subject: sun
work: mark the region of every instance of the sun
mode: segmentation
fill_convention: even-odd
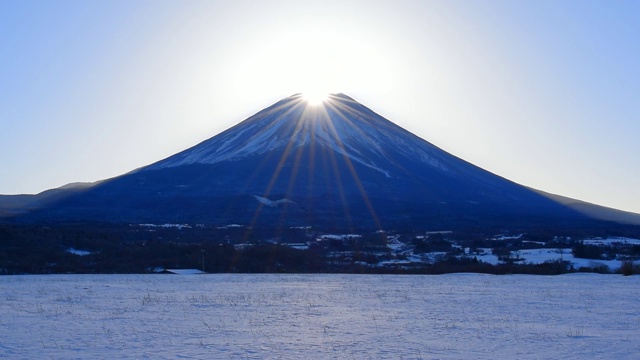
[[[303,99],[310,105],[313,106],[318,106],[322,104],[326,101],[328,100],[329,94],[324,92],[306,92],[302,94]]]

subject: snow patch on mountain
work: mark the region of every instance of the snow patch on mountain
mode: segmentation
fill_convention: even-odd
[[[73,254],[79,256],[85,256],[90,255],[93,253],[89,251],[76,249],[71,247],[66,250],[68,253]]]
[[[284,203],[296,203],[286,198],[284,199],[276,200],[274,201],[262,196],[254,195],[254,198],[259,202],[269,207],[276,207]]]

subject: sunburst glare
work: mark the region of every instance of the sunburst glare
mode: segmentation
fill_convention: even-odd
[[[350,100],[334,94],[305,92],[294,96],[287,102],[272,110],[277,116],[276,121],[287,121],[291,123],[291,133],[272,173],[268,183],[260,197],[268,199],[274,196],[280,199],[288,199],[282,203],[282,211],[277,222],[279,226],[285,226],[291,214],[289,207],[296,196],[313,196],[315,174],[319,174],[327,186],[335,191],[336,201],[343,206],[340,215],[348,228],[354,228],[353,217],[350,202],[353,196],[359,197],[370,217],[371,221],[378,230],[382,229],[381,223],[353,162],[343,141],[345,130],[339,130],[345,127],[349,128],[348,133],[358,133],[364,137],[368,137],[354,123],[352,118],[358,119],[366,115],[357,108],[353,108],[347,104]],[[270,206],[260,202],[255,210],[252,220],[245,234],[245,239],[249,239],[253,229],[258,223],[265,209]],[[356,188],[355,192],[350,192],[346,183],[353,183]],[[269,166],[266,161],[259,166]],[[304,216],[315,216],[311,213]]]
[[[329,95],[329,94],[325,92],[315,91],[310,91],[312,92],[307,92],[303,93],[303,98],[307,103],[308,104],[312,106],[317,106],[322,104],[328,99]]]

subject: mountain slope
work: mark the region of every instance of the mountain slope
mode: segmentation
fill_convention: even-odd
[[[640,225],[640,214],[620,210],[594,204],[583,201],[545,192],[540,190],[532,189],[531,190],[556,202],[587,216],[591,218],[605,221],[609,221],[623,224]]]
[[[485,171],[450,154],[399,127],[343,94],[332,95],[320,106],[312,106],[299,94],[282,100],[222,133],[175,155],[75,194],[22,218],[31,221],[99,221],[133,223],[197,223],[223,225],[232,223],[261,227],[311,226],[328,229],[383,229],[391,227],[410,229],[473,227],[577,227],[592,222],[591,218],[537,192]]]
[[[78,192],[96,185],[98,183],[70,183],[62,186],[58,188],[50,189],[37,194],[0,195],[0,217],[5,216],[9,216],[26,213],[32,210],[42,208],[54,203],[60,199],[64,199]]]
[[[301,95],[295,95],[279,102],[230,129],[189,149],[150,166],[144,169],[149,170],[197,163],[202,164],[213,164],[225,161],[234,161],[250,156],[259,156],[274,151],[290,150],[305,147],[319,147],[329,149],[356,162],[386,174],[384,170],[375,164],[393,161],[393,155],[416,159],[447,171],[441,163],[447,155],[432,145],[379,116],[344,94],[331,95],[330,100],[323,106],[313,107],[306,104]]]

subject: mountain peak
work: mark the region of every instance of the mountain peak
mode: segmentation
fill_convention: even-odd
[[[353,161],[377,170],[389,177],[392,172],[380,164],[399,161],[403,158],[417,159],[447,172],[446,162],[439,149],[380,116],[345,94],[340,93],[328,95],[321,104],[310,104],[300,92],[286,98],[259,112],[233,127],[191,148],[145,168],[151,170],[193,164],[213,164],[225,161],[236,161],[243,158],[274,152],[295,153],[303,147],[312,147],[314,152],[330,150]]]

